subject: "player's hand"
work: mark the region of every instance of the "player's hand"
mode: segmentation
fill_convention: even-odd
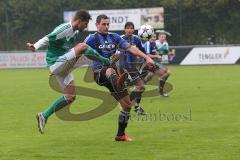
[[[34,52],[36,51],[35,46],[34,48],[34,44],[31,43],[27,43],[26,45],[28,49],[29,49]]]
[[[157,58],[161,61],[162,60],[162,56],[158,55],[156,55],[156,59]]]

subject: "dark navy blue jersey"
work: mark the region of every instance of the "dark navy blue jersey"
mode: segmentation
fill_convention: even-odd
[[[139,58],[130,52],[128,51],[119,50],[121,51],[120,61],[119,62],[121,68],[126,68],[124,69],[133,68],[139,61],[143,61],[143,59],[141,58]],[[130,44],[137,47],[140,50],[145,53],[145,50],[142,44],[141,40],[138,36],[134,35],[128,36],[124,35],[120,36],[124,39]]]
[[[154,54],[152,55],[156,54],[156,51],[157,47],[155,42],[151,42],[147,41],[146,43],[145,41],[144,47],[147,54]]]
[[[90,34],[85,40],[84,42],[91,47],[97,51],[104,57],[108,58],[115,54],[115,53],[118,48],[121,49],[125,50],[128,48],[129,44],[127,41],[122,38],[118,34],[109,32],[104,34],[98,33],[100,32],[95,32],[94,34]],[[104,66],[107,66],[97,61],[93,61],[93,65],[92,67],[93,71],[100,69]]]

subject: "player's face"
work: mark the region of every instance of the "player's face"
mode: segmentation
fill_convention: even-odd
[[[159,34],[159,40],[160,42],[164,42],[166,39],[166,34]]]
[[[104,33],[108,32],[110,23],[110,20],[108,19],[101,19],[100,23],[96,23],[96,25],[98,32],[103,33]]]
[[[89,21],[79,21],[78,26],[78,30],[81,31],[82,31],[86,28],[87,28]]]
[[[124,30],[126,35],[132,35],[134,33],[134,29],[133,26],[129,25],[131,26],[126,26],[125,30]]]
[[[151,42],[155,42],[156,40],[156,35],[152,35],[150,39],[148,40]]]

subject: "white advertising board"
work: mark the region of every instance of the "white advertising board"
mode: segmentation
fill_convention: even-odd
[[[103,14],[107,15],[110,19],[110,26],[109,30],[111,31],[118,30],[123,30],[126,22],[130,21],[134,23],[136,29],[139,29],[141,25],[145,24],[149,24],[150,25],[154,28],[164,28],[164,11],[163,7],[159,7],[155,8],[150,8],[130,9],[124,9],[104,10],[90,10],[89,12],[92,18],[92,19],[89,23],[88,27],[88,31],[96,31],[96,24],[95,26],[97,16],[101,14]],[[75,11],[65,11],[64,14],[64,22],[67,22],[71,20],[75,13]]]
[[[47,65],[45,61],[45,52],[40,52],[36,53],[0,53],[0,68],[39,68],[46,67]]]
[[[235,64],[240,57],[240,47],[207,47],[205,48],[193,48],[180,64],[183,65],[192,65],[211,64]]]

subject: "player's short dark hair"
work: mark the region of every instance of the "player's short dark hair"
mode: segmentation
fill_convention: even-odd
[[[134,30],[135,27],[133,22],[126,22],[124,28],[125,30],[128,26],[132,26]]]
[[[100,23],[102,19],[110,19],[107,15],[103,14],[99,15],[98,15],[96,19],[96,23]]]
[[[158,36],[154,33],[149,37],[151,38],[155,36],[155,37]]]
[[[88,11],[84,10],[79,10],[75,13],[74,20],[78,19],[82,21],[87,21],[91,20],[91,16]]]

